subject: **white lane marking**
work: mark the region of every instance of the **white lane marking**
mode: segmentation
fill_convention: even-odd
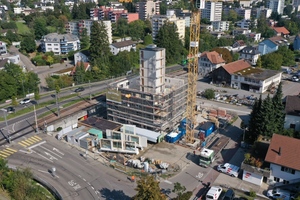
[[[60,152],[58,149],[54,148],[53,147],[53,151],[57,151],[59,154],[64,155],[64,153]]]
[[[19,151],[24,153],[27,154],[31,154],[33,152],[31,151],[19,150]]]
[[[173,183],[167,180],[163,181],[169,184],[173,184]]]
[[[92,189],[95,190],[94,187],[91,186]]]
[[[38,170],[39,172],[46,173],[48,174],[49,172],[41,170]]]
[[[88,185],[92,185],[88,182],[87,181]]]
[[[53,160],[53,159],[57,160],[57,158],[53,156],[49,153],[47,152],[43,152],[47,155],[51,157],[48,159]]]
[[[53,161],[38,153],[32,150],[31,149],[32,152],[37,154],[42,157],[51,162],[53,162]]]
[[[38,143],[29,147],[28,149],[31,149],[41,145],[47,142],[45,141]]]
[[[85,181],[87,180],[83,178],[84,182]]]
[[[52,153],[58,157],[61,158],[63,158],[54,152],[42,146],[39,146],[42,148]]]
[[[12,126],[12,131],[15,132],[14,128],[15,124],[15,122]]]

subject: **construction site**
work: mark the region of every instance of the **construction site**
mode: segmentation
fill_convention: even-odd
[[[131,124],[141,128],[163,133],[167,133],[173,130],[176,125],[183,119],[186,111],[187,97],[187,80],[183,78],[174,78],[165,75],[165,49],[156,47],[156,45],[150,45],[143,49],[140,50],[140,72],[139,76],[129,80],[125,80],[117,84],[116,88],[111,88],[107,93],[106,97],[107,105],[107,119],[124,124]]]

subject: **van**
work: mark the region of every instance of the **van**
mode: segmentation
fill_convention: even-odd
[[[212,186],[209,190],[206,195],[206,200],[218,200],[218,197],[219,199],[221,192],[222,194],[222,188],[218,186]]]
[[[235,196],[235,194],[233,190],[232,189],[228,189],[224,195],[222,199],[223,200],[233,200]]]

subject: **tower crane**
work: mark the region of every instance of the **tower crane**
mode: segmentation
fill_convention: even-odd
[[[190,0],[191,10],[192,11],[190,25],[190,41],[188,61],[188,91],[187,96],[186,119],[186,137],[185,139],[186,143],[194,143],[194,130],[196,123],[196,96],[197,88],[198,66],[198,51],[200,36],[200,19],[201,15],[200,10],[200,4],[199,0]]]

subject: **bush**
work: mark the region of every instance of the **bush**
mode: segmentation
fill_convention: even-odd
[[[62,130],[62,127],[59,127],[55,130],[58,132]]]
[[[190,191],[184,193],[180,196],[180,200],[189,200],[192,196],[193,193]]]
[[[206,89],[204,92],[204,94],[205,98],[209,99],[213,99],[215,97],[215,93],[213,89]]]
[[[252,190],[250,190],[249,195],[249,196],[254,198],[255,196],[256,198],[256,192]]]

